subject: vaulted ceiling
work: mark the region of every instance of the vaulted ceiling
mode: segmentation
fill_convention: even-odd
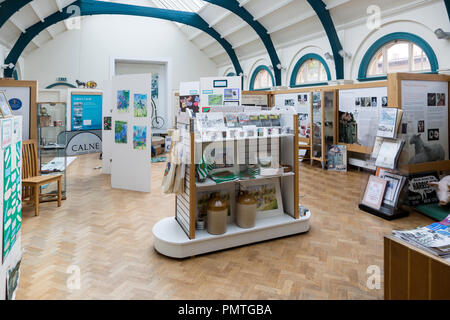
[[[240,6],[247,10],[266,30],[276,48],[281,48],[308,38],[317,37],[325,33],[322,23],[314,10],[307,0],[238,0]],[[109,2],[132,4],[196,12],[201,17],[227,41],[231,44],[239,59],[247,58],[267,52],[262,40],[251,26],[231,11],[210,3],[210,1],[194,0],[105,0]],[[323,0],[338,31],[346,25],[367,20],[367,9],[369,5],[376,4],[382,9],[384,16],[404,10],[408,7],[431,1],[425,0]],[[11,49],[22,33],[35,24],[45,20],[45,18],[74,2],[76,0],[32,0],[17,12],[0,28],[0,43]],[[192,42],[219,66],[230,64],[229,56],[221,44],[205,32],[190,26],[178,24],[181,30],[186,36]],[[50,26],[33,39],[24,51],[24,55],[38,48],[62,33],[68,30],[67,20]],[[0,0],[0,6],[7,0]]]

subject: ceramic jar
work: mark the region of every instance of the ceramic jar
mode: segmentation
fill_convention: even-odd
[[[236,222],[239,227],[244,228],[253,228],[255,225],[257,206],[257,200],[246,191],[241,191],[237,203]]]
[[[226,233],[227,227],[228,208],[226,202],[220,198],[218,194],[214,194],[208,203],[207,210],[207,232],[214,235],[218,235]]]

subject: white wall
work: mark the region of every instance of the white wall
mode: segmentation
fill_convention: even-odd
[[[163,57],[171,58],[172,64],[172,77],[173,88],[178,88],[179,82],[196,80],[203,76],[215,76],[217,72],[217,67],[210,59],[190,42],[174,23],[168,21],[141,17],[119,16],[107,15],[103,16],[82,17],[81,30],[72,30],[58,35],[54,40],[31,52],[24,60],[25,66],[24,79],[31,80],[38,80],[41,88],[55,82],[57,77],[67,77],[68,81],[73,83],[78,79],[84,81],[94,80],[99,83],[103,80],[110,78],[110,57],[137,57],[147,60],[157,59]]]
[[[440,71],[450,70],[450,40],[438,40],[434,34],[434,30],[441,28],[445,31],[450,31],[450,24],[445,6],[443,1],[431,1],[427,3],[389,12],[382,12],[381,28],[377,30],[370,30],[366,25],[366,18],[357,20],[350,24],[335,26],[344,49],[352,54],[352,59],[345,59],[345,79],[356,80],[358,76],[359,65],[367,49],[377,40],[387,34],[395,32],[407,32],[415,34],[428,42],[433,49],[438,59]],[[297,61],[304,55],[310,53],[315,53],[320,55],[325,59],[324,53],[328,52],[332,53],[330,45],[324,31],[317,34],[309,34],[294,42],[275,46],[282,65],[288,70],[282,70],[282,86],[289,86],[292,71]],[[260,53],[240,60],[245,75],[244,87],[248,89],[251,76],[256,67],[262,64],[271,65],[269,57],[266,53]],[[219,67],[219,77],[235,70],[230,63]],[[332,75],[332,80],[336,79],[335,67],[332,61],[326,60]]]

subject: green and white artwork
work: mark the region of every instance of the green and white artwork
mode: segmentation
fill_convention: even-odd
[[[3,249],[2,258],[4,262],[15,243],[18,234],[21,228],[22,215],[21,192],[21,142],[18,142],[14,145],[10,145],[4,149],[4,172],[3,205]],[[14,158],[12,152],[15,147]]]

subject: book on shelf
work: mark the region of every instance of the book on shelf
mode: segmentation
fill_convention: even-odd
[[[398,238],[401,239],[410,244],[426,251],[432,254],[446,259],[450,259],[450,214],[443,221],[434,223],[427,226],[411,230],[406,230],[402,231],[398,230],[393,230],[393,235]]]
[[[226,124],[228,128],[234,128],[239,127],[238,116],[235,114],[226,114],[225,116]]]
[[[271,121],[269,117],[269,115],[265,114],[267,115],[260,115],[261,126],[264,127],[270,127],[271,125]]]
[[[249,115],[244,113],[240,113],[239,115],[238,113],[238,118],[239,124],[241,127],[250,125],[250,122]]]
[[[397,137],[397,133],[401,122],[403,111],[399,109],[395,108],[383,108],[380,113],[380,118],[377,133],[377,137],[388,138],[393,139]]]
[[[260,116],[258,115],[250,115],[249,117],[250,125],[255,125],[253,126],[261,127],[261,125]]]
[[[390,172],[385,171],[385,172],[380,174],[380,177],[388,182],[387,185],[385,194],[383,200],[383,204],[385,204],[393,207],[397,207],[401,192],[406,182],[406,177]]]
[[[375,164],[377,167],[381,167],[385,168],[394,169],[397,167],[398,160],[399,158],[405,142],[403,139],[391,140],[385,139],[381,144],[381,146],[377,156]]]

